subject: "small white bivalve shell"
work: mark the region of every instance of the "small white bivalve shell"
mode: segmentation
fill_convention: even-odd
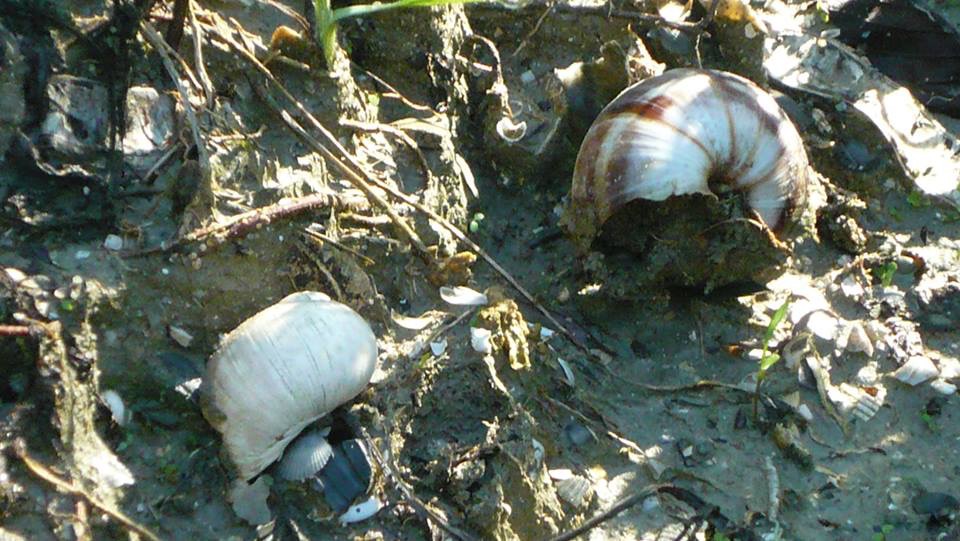
[[[369,382],[377,364],[377,343],[371,327],[353,310],[319,292],[299,292],[290,295],[248,319],[225,337],[208,363],[201,400],[205,417],[223,436],[225,451],[241,479],[249,481],[280,457],[289,443],[308,425],[358,395]]]

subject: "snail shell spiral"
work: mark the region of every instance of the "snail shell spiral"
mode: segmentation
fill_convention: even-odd
[[[718,196],[728,192],[742,192],[748,205],[774,233],[783,230],[806,198],[808,162],[800,134],[773,98],[750,80],[730,73],[699,69],[675,69],[629,87],[604,108],[586,135],[577,158],[566,220],[579,250],[587,252],[606,220],[634,200],[663,201],[673,196],[696,194]]]

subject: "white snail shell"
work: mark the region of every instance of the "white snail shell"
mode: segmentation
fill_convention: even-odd
[[[369,382],[377,364],[377,346],[375,337],[369,325],[353,310],[318,292],[300,292],[292,294],[248,319],[226,336],[208,363],[202,398],[204,415],[223,436],[225,452],[243,480],[250,480],[279,458],[289,443],[309,424],[359,394]]]
[[[587,250],[604,222],[629,202],[639,199],[663,201],[672,196],[691,194],[717,195],[713,189],[744,192],[747,203],[773,231],[781,230],[805,198],[808,169],[808,161],[800,135],[773,98],[751,81],[731,73],[698,69],[675,69],[628,87],[602,111],[586,135],[579,152],[574,174],[568,215],[580,249]]]

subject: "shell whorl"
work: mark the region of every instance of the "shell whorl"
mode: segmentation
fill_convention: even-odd
[[[748,204],[772,230],[780,230],[805,198],[808,162],[800,135],[772,97],[751,81],[731,73],[697,69],[675,69],[629,87],[604,108],[589,130],[581,146],[575,167],[568,218],[581,249],[588,249],[605,221],[629,202],[639,199],[662,201],[672,196],[691,194],[719,195],[716,191],[737,191],[745,193]]]

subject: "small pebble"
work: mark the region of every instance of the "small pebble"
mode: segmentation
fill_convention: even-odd
[[[536,79],[535,74],[531,70],[527,70],[521,74],[520,78],[523,83],[527,85],[532,84]]]
[[[946,395],[951,395],[957,392],[957,386],[953,384],[942,379],[938,378],[930,383],[930,387],[939,393]]]
[[[75,254],[75,258],[78,260],[83,260],[87,258],[91,255],[91,252],[87,250],[78,250]]]
[[[922,492],[913,498],[911,503],[915,512],[921,514],[938,516],[960,508],[960,503],[956,498],[949,494],[933,492]]]
[[[581,424],[576,422],[571,422],[564,427],[564,431],[568,439],[573,446],[578,447],[582,446],[592,441],[593,436],[587,428]]]
[[[103,247],[108,250],[115,251],[120,251],[123,247],[123,239],[119,236],[114,234],[110,234],[104,239],[103,243]]]

